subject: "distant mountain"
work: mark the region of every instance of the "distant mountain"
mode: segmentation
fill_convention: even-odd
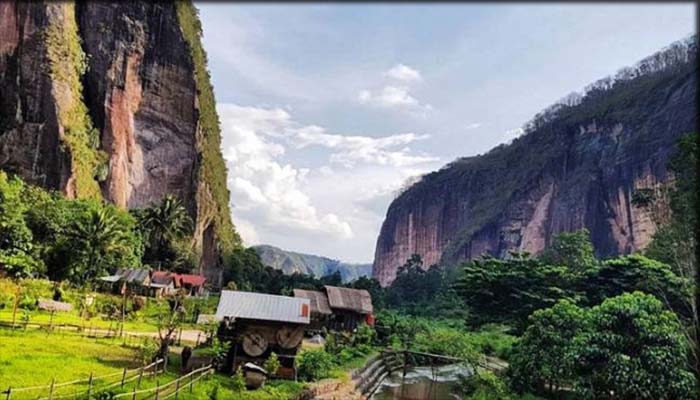
[[[332,274],[339,270],[343,282],[349,282],[364,276],[370,276],[372,273],[372,264],[355,264],[345,263],[325,257],[288,251],[269,245],[252,246],[260,256],[263,264],[282,270],[286,274],[292,274],[297,272],[320,277]]]

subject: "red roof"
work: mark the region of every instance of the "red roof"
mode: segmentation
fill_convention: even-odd
[[[158,283],[167,283],[169,279],[173,279],[175,287],[180,287],[185,284],[196,287],[200,287],[204,285],[206,278],[200,275],[184,274],[179,274],[168,271],[153,271],[152,280]]]
[[[199,275],[183,274],[177,274],[177,278],[180,280],[181,284],[188,284],[192,286],[203,286],[206,280],[207,279],[203,276]]]

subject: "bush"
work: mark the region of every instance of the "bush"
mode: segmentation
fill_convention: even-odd
[[[231,387],[234,391],[239,392],[244,391],[246,388],[246,384],[242,369],[239,367],[236,371],[231,380]]]
[[[278,357],[276,353],[272,352],[270,356],[268,358],[263,365],[263,367],[267,372],[270,376],[272,376],[276,375],[276,374],[279,369],[281,365],[279,361]]]
[[[328,377],[330,372],[334,365],[333,357],[324,350],[318,349],[312,350],[303,350],[298,356],[296,360],[296,365],[298,374],[303,380],[310,381],[316,381]]]
[[[506,400],[512,398],[503,380],[492,372],[488,371],[479,371],[473,375],[461,378],[458,383],[460,391],[464,394],[466,399],[493,400]]]

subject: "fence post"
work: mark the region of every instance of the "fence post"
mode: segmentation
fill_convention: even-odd
[[[159,398],[159,383],[157,379],[156,381],[155,398],[155,400],[158,400]]]
[[[176,382],[176,388],[175,395],[175,399],[178,399],[178,395],[180,388],[180,380],[179,378]]]
[[[136,387],[138,388],[140,385],[143,375],[144,372],[144,368],[142,367],[140,371],[138,380],[137,381]]]
[[[6,400],[9,400],[11,395],[11,388],[12,390],[11,385],[9,388],[8,386]]]
[[[136,400],[136,392],[137,388],[135,387],[133,390],[132,400]]]
[[[52,381],[50,386],[48,400],[51,400],[53,396],[54,387],[55,383],[55,378],[52,378]]]
[[[193,390],[193,375],[195,374],[191,374],[190,376],[189,391],[191,394]]]
[[[121,388],[125,387],[124,386],[125,377],[127,372],[127,368],[125,367],[123,371],[121,382]]]
[[[87,394],[87,398],[90,399],[92,387],[93,381],[93,372],[91,372],[90,375],[88,385]]]

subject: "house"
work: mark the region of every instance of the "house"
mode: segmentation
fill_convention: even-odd
[[[151,277],[151,281],[150,288],[151,294],[155,297],[160,297],[173,294],[176,292],[176,288],[179,287],[179,283],[176,278],[176,274],[171,273],[168,271],[153,271]]]
[[[310,301],[311,309],[311,328],[316,329],[318,325],[327,327],[327,329],[352,331],[362,322],[372,325],[374,324],[373,309],[371,295],[365,290],[331,286],[324,286],[324,292],[296,289],[294,291],[294,296],[300,298],[305,298]]]
[[[325,327],[332,313],[328,299],[324,292],[310,290],[294,289],[293,291],[294,297],[301,298],[307,298],[310,302],[310,324],[307,330],[310,331],[320,331],[324,327]]]
[[[230,343],[230,347],[224,368],[225,372],[232,372],[249,361],[261,366],[273,351],[278,355],[281,365],[278,375],[290,379],[295,377],[294,359],[301,345],[305,329],[310,324],[310,303],[308,299],[248,292],[222,290],[215,317],[221,321],[217,334],[219,340]]]
[[[205,277],[200,275],[184,274],[176,274],[177,279],[179,279],[179,286],[187,291],[188,295],[194,296],[198,296],[204,294],[204,285],[206,281]]]
[[[130,269],[126,268],[119,268],[114,275],[112,275],[99,278],[101,285],[104,289],[116,294],[123,294],[126,289],[132,290],[136,294],[145,295],[149,295],[149,288],[151,284],[151,277],[150,270],[143,268]]]

